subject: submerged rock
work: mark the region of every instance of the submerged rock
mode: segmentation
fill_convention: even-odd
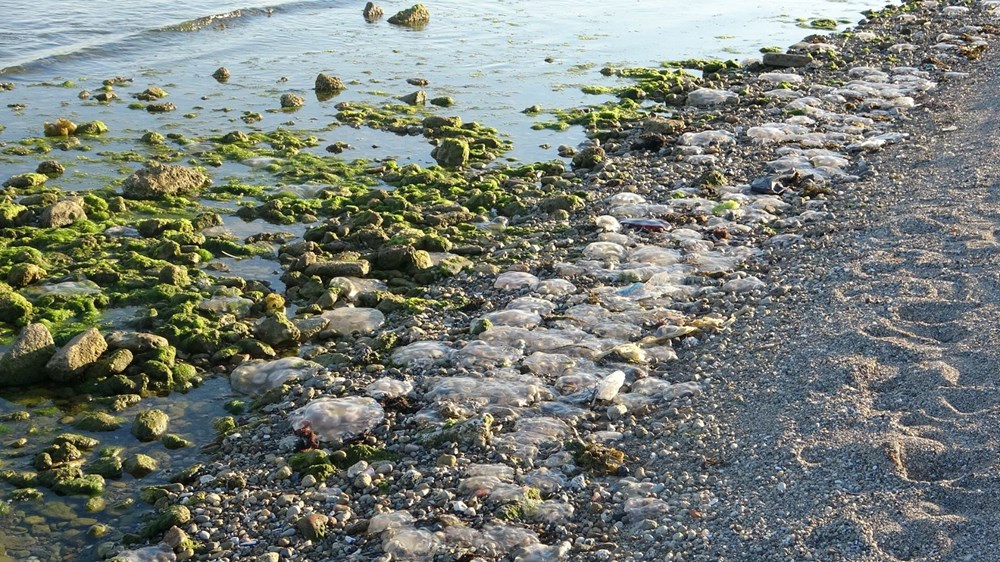
[[[167,414],[160,410],[154,409],[139,412],[136,416],[131,427],[131,433],[139,440],[145,442],[153,441],[158,439],[166,433],[169,423],[169,418]]]
[[[39,323],[34,323],[26,326],[13,343],[10,350],[0,359],[0,387],[26,386],[43,382],[47,377],[44,367],[55,352],[55,347],[53,339],[46,326]]]
[[[96,328],[91,328],[72,339],[55,353],[45,366],[51,379],[58,382],[67,382],[78,376],[88,367],[97,361],[103,353],[107,350],[108,346],[104,338]]]
[[[425,6],[421,4],[417,4],[409,8],[401,11],[390,17],[387,21],[391,24],[414,27],[426,25],[429,21],[430,16],[429,12]]]
[[[175,165],[165,165],[153,162],[138,170],[123,182],[123,195],[130,199],[161,199],[168,196],[190,193],[210,183],[210,179],[204,174],[197,170],[183,166]]]

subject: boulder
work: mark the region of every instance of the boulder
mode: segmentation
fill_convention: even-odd
[[[82,204],[82,200],[78,198],[70,198],[55,203],[46,207],[42,212],[40,219],[40,225],[44,228],[59,228],[72,225],[78,221],[87,219],[86,213]]]
[[[372,2],[368,2],[365,6],[363,11],[363,15],[366,20],[370,22],[381,18],[384,14],[384,10],[379,6]]]
[[[153,441],[158,439],[166,433],[169,425],[169,418],[167,414],[160,410],[154,409],[150,409],[137,414],[131,427],[131,433],[139,440],[145,442]]]
[[[106,340],[109,347],[113,349],[127,349],[134,353],[141,353],[163,348],[169,346],[169,341],[164,337],[153,334],[141,332],[123,331],[115,331],[108,334]]]
[[[32,263],[21,263],[11,268],[8,274],[7,281],[13,287],[24,287],[44,279],[47,274],[41,267]]]
[[[429,12],[425,6],[421,4],[417,4],[409,8],[401,11],[390,17],[388,21],[390,24],[413,27],[419,27],[429,23]]]
[[[315,91],[319,93],[336,93],[347,88],[341,79],[321,73],[320,72],[315,81]]]
[[[432,151],[431,155],[440,166],[451,168],[457,168],[467,166],[470,155],[470,149],[468,144],[465,140],[450,138],[443,139],[441,144]]]
[[[26,386],[43,382],[46,378],[44,367],[55,352],[55,347],[53,338],[44,324],[34,323],[26,326],[20,333],[13,343],[10,350],[0,359],[0,387]]]
[[[210,179],[200,171],[188,167],[177,165],[165,165],[153,162],[138,170],[123,182],[123,194],[126,198],[144,200],[161,199],[167,196],[190,193],[210,183]]]
[[[104,338],[96,328],[91,328],[76,336],[56,352],[45,365],[51,379],[58,382],[64,382],[71,381],[79,375],[88,367],[96,362],[107,349],[108,345]]]
[[[295,94],[287,93],[280,96],[280,103],[281,107],[287,109],[298,108],[303,106],[305,102],[304,98]]]
[[[60,176],[65,172],[65,168],[58,160],[47,160],[39,163],[36,169],[36,173],[42,174],[48,177],[52,178]]]

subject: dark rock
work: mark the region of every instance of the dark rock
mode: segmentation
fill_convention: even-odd
[[[426,102],[426,94],[422,89],[417,91],[397,98],[401,101],[410,105],[424,105]]]
[[[393,246],[379,250],[375,256],[374,263],[375,268],[381,270],[394,270],[408,272],[412,272],[427,269],[433,267],[433,263],[429,254],[425,251],[415,249],[413,246]]]
[[[374,21],[381,18],[384,14],[384,10],[379,6],[372,2],[368,2],[365,6],[363,11],[363,15],[366,20],[370,22]]]
[[[212,77],[221,83],[225,82],[229,79],[231,75],[229,70],[225,67],[219,67],[212,75]]]
[[[575,169],[589,169],[593,168],[605,160],[606,156],[604,149],[598,146],[588,146],[579,151],[572,159],[572,167]]]
[[[287,93],[282,95],[280,99],[280,103],[281,107],[287,109],[298,108],[303,106],[305,102],[304,98],[295,94]]]
[[[429,12],[425,6],[421,4],[417,4],[409,8],[401,11],[388,19],[388,23],[392,24],[413,27],[420,27],[429,23]]]
[[[781,53],[764,53],[762,63],[767,66],[784,68],[795,67],[803,67],[809,65],[812,61],[812,57],[808,55]]]
[[[36,173],[42,174],[52,178],[60,176],[65,172],[65,167],[59,162],[55,160],[47,160],[39,163],[36,169]]]
[[[334,93],[346,89],[345,85],[339,78],[320,73],[315,80],[315,91],[319,93]]]
[[[44,279],[47,274],[41,267],[32,263],[23,263],[15,266],[9,271],[7,280],[10,285],[17,288],[24,287]]]
[[[309,276],[318,276],[323,279],[329,279],[335,277],[365,277],[370,271],[370,265],[368,261],[364,260],[356,261],[328,261],[312,263],[304,269],[304,273]]]
[[[169,419],[168,415],[160,410],[154,409],[150,409],[137,414],[131,427],[131,433],[140,441],[147,442],[156,440],[166,433],[169,423]]]
[[[292,323],[287,318],[283,312],[261,318],[255,327],[254,333],[256,337],[265,343],[275,347],[280,347],[297,343],[301,336],[299,329]]]

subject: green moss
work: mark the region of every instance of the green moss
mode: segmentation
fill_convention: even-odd
[[[624,453],[618,449],[604,446],[598,443],[585,443],[574,441],[567,444],[567,449],[573,454],[575,465],[598,474],[615,474],[623,464],[625,459]]]
[[[237,426],[235,419],[231,416],[225,416],[223,417],[215,418],[212,422],[213,428],[218,435],[225,435],[235,430]]]

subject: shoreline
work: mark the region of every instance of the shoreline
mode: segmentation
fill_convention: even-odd
[[[854,61],[822,54],[816,60],[840,69],[807,67],[783,76],[736,69],[699,94],[707,100],[740,96],[736,105],[680,109],[669,119],[656,119],[579,151],[578,173],[588,197],[585,211],[564,195],[545,217],[535,210],[516,225],[531,233],[489,256],[520,263],[503,269],[489,263],[430,286],[426,298],[438,301],[468,297],[468,309],[415,314],[397,334],[406,345],[388,348],[397,367],[346,365],[299,382],[254,413],[236,416],[214,462],[189,472],[184,480],[152,493],[161,512],[172,516],[155,525],[154,539],[177,521],[185,533],[169,532],[181,559],[388,559],[537,560],[717,559],[715,522],[724,508],[715,486],[718,446],[726,429],[703,403],[719,399],[706,353],[725,354],[728,335],[757,304],[785,298],[789,291],[780,272],[766,270],[767,260],[832,232],[845,205],[863,204],[872,180],[846,181],[871,169],[836,150],[863,154],[900,140],[892,121],[905,119],[906,95],[887,95],[879,71],[845,74],[847,69],[885,54],[848,51]],[[348,447],[331,446],[322,434],[320,453],[297,454],[288,418],[322,396],[342,398],[362,422]],[[935,95],[917,93],[945,72],[932,68],[889,72],[920,101]],[[835,179],[761,172],[761,163],[777,155],[781,165],[818,168]],[[794,102],[779,91],[809,93],[810,88],[839,76],[842,84],[820,86],[816,105]],[[960,19],[918,9],[916,18],[934,16],[939,32]],[[765,188],[780,193],[751,193],[748,184],[767,174],[777,178]],[[846,105],[866,115],[836,118],[830,105]],[[833,91],[853,78],[855,99]],[[379,396],[378,411],[365,409],[361,395]],[[100,554],[117,551],[119,540],[100,545]],[[899,58],[925,56],[919,51],[898,50]],[[978,44],[956,33],[954,41],[966,47]],[[764,256],[740,248],[763,244]],[[778,151],[793,144],[813,152]]]

